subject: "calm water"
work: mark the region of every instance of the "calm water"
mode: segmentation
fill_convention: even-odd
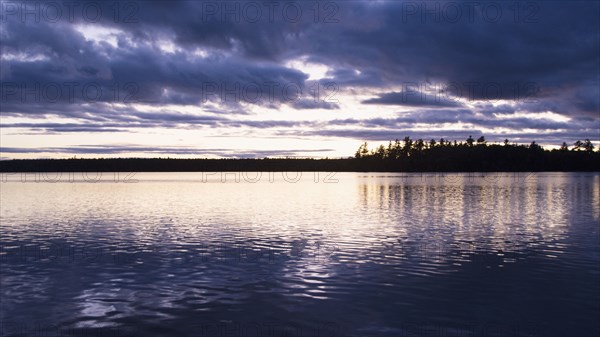
[[[47,176],[58,183],[32,182],[34,175],[27,175],[28,182],[19,182],[21,175],[10,175],[1,184],[1,335],[6,336],[308,336],[598,336],[600,332],[600,212],[600,173],[586,173],[413,175],[399,174],[339,173],[332,177],[305,172],[297,182],[294,172],[287,176],[249,173],[237,182],[231,173],[224,184],[220,176],[197,173],[138,173],[130,183],[114,182],[113,174],[104,174],[97,183],[83,181],[81,175]]]

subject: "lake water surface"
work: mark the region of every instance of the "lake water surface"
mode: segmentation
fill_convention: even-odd
[[[1,191],[0,273],[1,279],[0,335],[7,336],[384,336],[596,336],[600,335],[600,173],[388,174],[384,173],[290,174],[266,173],[245,175],[188,173],[138,173],[133,177],[89,174],[86,182],[80,174],[48,175],[44,178],[58,182],[34,182],[34,174],[3,176]]]

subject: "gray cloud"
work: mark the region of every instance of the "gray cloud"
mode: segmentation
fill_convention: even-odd
[[[431,95],[413,90],[405,90],[400,92],[392,92],[381,94],[376,98],[369,99],[362,102],[364,104],[371,104],[394,105],[408,106],[417,107],[421,106],[438,107],[459,107],[463,105],[456,101],[440,96]]]
[[[389,128],[407,131],[416,124],[469,123],[480,132],[484,128],[507,128],[516,136],[529,137],[523,129],[540,130],[536,140],[552,141],[560,137],[597,138],[600,125],[600,56],[599,3],[583,1],[533,2],[536,10],[531,16],[515,17],[508,3],[498,3],[504,14],[495,21],[487,19],[482,3],[475,5],[471,14],[467,14],[467,4],[454,2],[350,1],[333,2],[333,17],[322,9],[316,21],[310,2],[277,2],[272,17],[262,3],[260,19],[253,21],[239,9],[235,16],[224,15],[222,2],[178,1],[133,2],[137,9],[133,17],[115,19],[107,15],[94,23],[78,14],[73,21],[22,23],[20,13],[2,13],[0,20],[0,104],[3,117],[27,117],[36,121],[2,124],[7,128],[20,128],[43,132],[126,132],[132,128],[219,127],[246,128],[282,128],[281,134],[296,133],[358,138],[397,137]],[[264,120],[257,116],[254,121],[237,120],[238,115],[248,115],[244,104],[275,108],[285,105],[294,110],[321,109],[340,110],[344,104],[311,100],[308,74],[285,65],[298,57],[330,67],[322,83],[334,82],[345,93],[363,89],[380,94],[362,104],[407,106],[415,109],[390,120],[371,115],[361,119],[338,119],[324,123]],[[464,9],[456,21],[412,11],[411,5],[445,6],[451,2]],[[131,103],[143,103],[155,106],[201,106],[207,115],[198,116],[171,111],[143,112],[133,108]],[[411,83],[439,83],[445,98],[439,99],[431,94],[415,95],[397,89]],[[108,41],[90,41],[78,30],[82,26],[111,29],[116,47]],[[550,111],[573,118],[569,123],[540,119],[509,117],[516,112],[543,112]],[[285,16],[281,10],[292,3],[305,13],[297,20]],[[281,89],[288,84],[295,84],[305,93],[291,100]],[[473,103],[474,111],[467,110],[453,98],[463,98]],[[107,13],[112,13],[111,3],[93,1]],[[452,137],[453,133],[432,131],[428,137]],[[493,105],[497,99],[513,100],[515,105]],[[164,51],[164,40],[173,43],[173,51]],[[55,117],[68,118],[77,122],[57,123]],[[348,130],[334,130],[327,126],[345,126]],[[230,2],[231,6],[246,6],[244,2]],[[359,128],[382,128],[362,132]],[[301,127],[309,130],[286,130]],[[465,137],[462,131],[455,136]]]
[[[332,149],[300,149],[278,150],[252,150],[230,149],[204,149],[193,147],[177,147],[173,146],[159,147],[150,147],[138,145],[77,145],[66,147],[51,147],[29,148],[5,147],[1,149],[1,153],[18,154],[38,154],[45,153],[80,154],[117,155],[131,153],[145,153],[166,155],[170,155],[214,156],[236,158],[262,158],[272,156],[276,156],[305,157],[311,154],[325,153],[335,151]]]

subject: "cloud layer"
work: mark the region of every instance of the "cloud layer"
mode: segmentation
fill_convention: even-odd
[[[87,1],[65,4],[54,2],[3,2],[0,11],[0,68],[3,153],[19,153],[20,143],[28,143],[21,153],[30,154],[48,146],[28,140],[32,134],[64,135],[75,133],[146,133],[162,129],[176,137],[180,129],[260,137],[278,137],[292,148],[304,148],[293,139],[346,139],[350,141],[396,139],[405,135],[440,136],[461,139],[471,134],[551,143],[587,138],[600,141],[600,46],[599,3],[583,1],[528,2],[372,1],[316,2],[156,1],[119,3],[117,10],[108,2]],[[71,140],[56,138],[61,145],[52,148],[58,153],[70,153]],[[137,150],[150,154],[157,152],[143,146]],[[111,146],[108,138],[106,142],[92,146]],[[263,150],[245,149],[249,153]]]

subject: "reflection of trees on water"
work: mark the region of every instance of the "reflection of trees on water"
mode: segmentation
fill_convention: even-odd
[[[366,215],[377,214],[379,222],[389,225],[367,229],[363,235],[389,239],[383,247],[382,254],[400,259],[418,259],[431,262],[455,261],[460,262],[469,261],[473,254],[482,253],[498,255],[502,263],[514,262],[520,258],[524,250],[537,249],[559,255],[564,250],[566,238],[572,222],[570,215],[580,209],[588,209],[598,218],[598,206],[581,204],[585,200],[598,200],[598,185],[593,186],[586,183],[569,182],[570,176],[562,174],[522,174],[495,173],[483,175],[467,174],[442,175],[438,174],[426,174],[406,175],[397,178],[387,177],[372,177],[359,186],[360,203]]]

